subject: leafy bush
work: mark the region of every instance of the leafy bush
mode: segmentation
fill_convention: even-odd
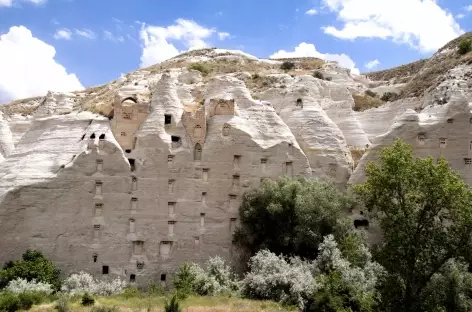
[[[119,310],[119,308],[115,306],[110,307],[106,306],[94,306],[93,308],[92,306],[91,312],[118,312]]]
[[[61,294],[56,302],[55,309],[59,312],[69,312],[71,311],[70,300],[69,296],[64,294]]]
[[[371,97],[375,97],[373,98],[377,97],[377,93],[376,93],[371,90],[367,90],[366,89],[365,94]]]
[[[16,294],[8,291],[0,294],[0,311],[9,311],[7,312],[21,310],[28,310],[35,304],[39,304],[45,301],[46,297],[45,293],[35,292],[24,292]]]
[[[161,295],[165,294],[166,290],[164,286],[156,284],[154,282],[150,280],[148,283],[147,288],[147,293],[150,295]]]
[[[121,295],[127,299],[132,298],[139,297],[143,295],[137,287],[126,287]]]
[[[188,69],[191,70],[196,70],[200,72],[203,76],[207,76],[211,71],[211,68],[208,63],[201,62],[198,62],[188,65]]]
[[[380,99],[385,102],[394,101],[398,99],[399,97],[400,96],[396,93],[392,92],[385,92],[381,97]]]
[[[10,281],[5,289],[6,290],[17,294],[27,292],[41,292],[47,294],[51,294],[53,291],[52,286],[49,284],[40,282],[36,282],[34,279],[28,282],[26,279],[20,278],[16,278],[18,279],[12,280]]]
[[[95,301],[93,297],[88,293],[84,293],[82,296],[81,300],[81,304],[84,306],[89,306],[94,305]]]
[[[232,273],[230,268],[221,257],[216,256],[208,260],[203,268],[196,264],[183,264],[179,269],[175,276],[173,283],[174,287],[177,291],[180,298],[183,299],[192,294],[206,295],[229,294],[238,290],[238,286]]]
[[[195,293],[196,272],[193,268],[193,265],[185,263],[180,266],[178,270],[173,279],[173,284],[174,288],[178,291],[179,296],[183,299],[190,295]]]
[[[320,71],[314,71],[312,75],[314,75],[312,76],[318,79],[324,80],[325,79],[324,74]]]
[[[459,44],[458,48],[458,52],[461,56],[462,55],[466,54],[472,51],[472,39],[470,39],[464,38],[464,40],[463,38]]]
[[[241,225],[236,231],[234,235],[235,244],[239,247],[239,251],[247,258],[261,250],[266,249],[277,254],[301,256],[302,258],[315,259],[318,252],[318,245],[323,241],[323,237],[330,234],[340,237],[353,230],[353,226],[349,228],[339,226],[343,218],[342,215],[353,207],[355,202],[350,194],[331,183],[304,179],[297,179],[281,178],[276,181],[265,179],[259,188],[246,192],[239,210]]]
[[[0,272],[0,288],[6,287],[10,281],[20,278],[29,281],[35,280],[39,282],[50,284],[54,289],[58,290],[60,287],[60,271],[56,268],[54,263],[46,258],[38,251],[28,249],[23,255],[21,260],[8,262]]]
[[[127,287],[127,283],[119,278],[119,277],[111,281],[96,280],[89,274],[83,271],[77,274],[73,274],[66,279],[63,283],[62,290],[64,292],[72,295],[88,293],[94,295],[107,296],[122,293],[125,289]]]
[[[13,312],[17,311],[21,309],[21,304],[18,295],[14,294],[10,292],[2,292],[4,293],[0,293],[0,311]]]
[[[280,68],[285,71],[287,71],[291,70],[295,68],[295,63],[287,61],[285,61],[281,64]]]
[[[360,95],[362,94],[353,94],[354,104],[353,110],[356,111],[362,111],[381,106],[385,104],[384,101],[375,97],[372,97],[366,94]]]
[[[241,292],[244,297],[255,299],[261,299],[272,300],[288,304],[296,305],[301,308],[303,308],[307,300],[312,296],[313,292],[314,279],[311,272],[311,266],[297,258],[291,258],[287,260],[266,250],[261,250],[249,260],[249,271],[245,276],[241,283]]]
[[[165,312],[181,312],[180,304],[179,303],[179,299],[177,293],[173,293],[173,294],[170,299],[168,298],[166,298],[164,309]]]

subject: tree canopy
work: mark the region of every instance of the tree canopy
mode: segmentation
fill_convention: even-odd
[[[382,234],[382,241],[376,246],[375,259],[388,270],[389,276],[385,283],[383,299],[387,310],[400,311],[421,311],[422,302],[425,298],[427,287],[433,277],[437,277],[446,264],[453,259],[459,257],[469,249],[472,236],[472,191],[462,180],[458,174],[451,169],[446,161],[442,158],[435,162],[431,157],[425,159],[415,158],[409,145],[397,140],[393,146],[382,150],[379,163],[369,163],[365,170],[367,179],[364,184],[354,187],[380,227]]]

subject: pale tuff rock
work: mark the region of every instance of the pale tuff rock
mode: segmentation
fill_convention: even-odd
[[[332,81],[317,79],[305,68],[286,73],[280,70],[281,60],[261,60],[239,51],[208,49],[188,52],[169,61],[124,75],[109,84],[74,93],[49,92],[45,97],[19,101],[3,107],[0,119],[0,262],[18,258],[29,247],[37,248],[59,264],[65,272],[84,270],[98,275],[107,273],[145,284],[149,279],[166,282],[181,263],[191,261],[200,262],[215,254],[229,258],[233,255],[232,234],[238,223],[238,208],[245,191],[260,184],[262,179],[286,176],[324,177],[341,185],[363,181],[363,169],[368,161],[377,159],[379,150],[400,137],[413,145],[418,155],[445,156],[467,181],[472,154],[470,129],[469,86],[470,66],[457,67],[426,99],[415,98],[388,103],[381,107],[360,112],[353,112],[354,101],[352,95],[362,93],[370,87],[383,87],[364,76],[357,76],[331,62],[315,68]],[[189,63],[204,61],[226,71],[204,74],[187,68]],[[446,99],[444,105],[436,104],[440,98]],[[359,166],[354,168],[365,150]]]

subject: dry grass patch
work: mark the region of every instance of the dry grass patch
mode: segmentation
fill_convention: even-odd
[[[354,111],[362,111],[381,106],[385,104],[385,102],[384,102],[378,98],[370,96],[366,94],[361,95],[359,94],[354,94],[353,96],[355,104],[353,108]]]
[[[297,311],[297,308],[286,308],[274,302],[268,301],[260,301],[226,297],[190,297],[180,302],[184,312],[252,312],[256,311],[267,312],[286,312]],[[119,311],[123,311],[164,312],[165,297],[161,296],[141,296],[129,298],[125,298],[121,296],[112,296],[110,297],[100,297],[96,298],[95,306],[117,307]],[[35,312],[57,312],[54,307],[55,303],[45,304],[33,307],[30,311]],[[76,300],[71,305],[72,311],[77,312],[85,312],[91,311],[92,307],[84,307],[80,305],[80,301]]]
[[[354,162],[354,168],[358,168],[357,167],[361,159],[367,150],[368,149],[363,149],[351,147],[350,150],[351,156]]]

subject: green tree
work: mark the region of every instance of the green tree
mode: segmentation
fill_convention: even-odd
[[[60,287],[60,272],[56,267],[54,263],[46,258],[38,251],[28,249],[23,255],[21,260],[15,261],[10,261],[5,264],[2,270],[0,270],[0,288],[4,287],[12,280],[18,278],[22,278],[30,281],[34,279],[38,281],[51,284],[57,291]]]
[[[234,234],[234,241],[244,256],[249,257],[262,249],[267,249],[277,254],[301,256],[310,260],[316,258],[318,251],[318,245],[323,241],[323,237],[329,234],[334,234],[338,242],[343,245],[342,241],[352,233],[353,223],[341,217],[354,205],[353,198],[346,192],[327,182],[314,181],[305,179],[294,179],[282,178],[276,181],[265,179],[259,188],[244,193],[243,201],[239,211],[241,224]]]
[[[458,47],[458,51],[460,55],[463,55],[468,53],[472,51],[472,40],[470,39],[465,38],[461,40]]]
[[[367,207],[377,221],[382,232],[382,241],[376,248],[375,258],[390,273],[385,283],[383,300],[387,310],[402,311],[420,311],[421,301],[425,290],[434,275],[439,272],[448,261],[459,256],[469,248],[472,235],[472,191],[450,167],[444,159],[439,159],[436,164],[432,158],[420,159],[413,156],[411,147],[398,139],[391,148],[384,148],[381,152],[379,164],[369,163],[365,171],[367,178],[365,183],[355,188]]]

